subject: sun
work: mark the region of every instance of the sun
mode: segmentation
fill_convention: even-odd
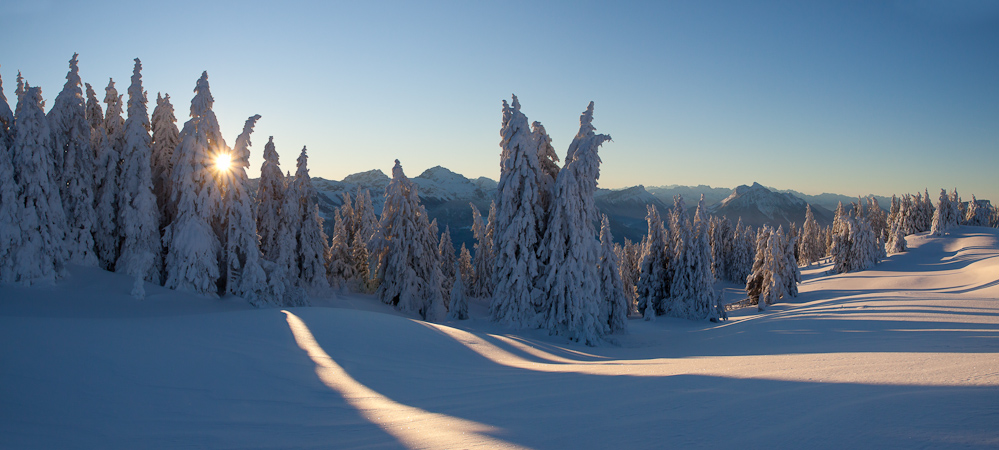
[[[227,153],[221,153],[216,159],[215,164],[216,170],[220,172],[224,172],[229,170],[232,163],[231,159],[231,155]]]

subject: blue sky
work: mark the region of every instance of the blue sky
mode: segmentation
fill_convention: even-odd
[[[743,1],[553,2],[72,2],[38,1],[0,4],[0,27],[8,38],[0,50],[0,71],[8,98],[12,97],[17,70],[51,102],[61,88],[72,52],[80,52],[81,76],[102,94],[110,76],[124,94],[135,56],[143,60],[144,85],[153,100],[157,92],[171,93],[180,125],[186,120],[195,80],[207,69],[221,124],[231,146],[248,115],[261,114],[255,134],[250,176],[258,176],[263,143],[273,134],[285,170],[294,171],[294,160],[303,145],[309,146],[311,174],[334,179],[376,167],[387,172],[398,157],[411,177],[438,164],[470,177],[498,177],[500,102],[516,92],[529,119],[543,122],[562,155],[578,128],[579,113],[593,99],[597,129],[615,138],[602,147],[601,187],[680,184],[731,187],[752,182],[810,193],[889,194],[957,187],[964,197],[999,198],[999,2],[977,1],[747,2]]]

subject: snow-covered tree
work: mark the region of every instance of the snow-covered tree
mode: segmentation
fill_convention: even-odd
[[[597,135],[593,124],[593,101],[580,116],[580,129],[569,148],[565,165],[556,179],[554,200],[540,255],[544,268],[540,286],[544,294],[542,308],[545,329],[550,333],[590,345],[597,345],[606,331],[600,317],[600,292],[598,266],[600,249],[594,224],[598,218],[593,195],[596,189],[600,162],[598,150],[602,143],[611,139],[609,135]]]
[[[279,163],[279,156],[275,148],[273,136],[270,136],[268,141],[264,148],[264,161],[261,167],[261,173],[255,198],[257,202],[256,215],[257,228],[260,241],[260,248],[264,258],[276,262],[278,255],[278,236],[281,226],[281,208],[284,202],[286,188],[284,175],[281,170]]]
[[[355,233],[351,247],[351,258],[354,268],[354,279],[357,284],[357,289],[361,292],[370,292],[373,288],[369,265],[370,255],[368,248],[368,243],[360,233]]]
[[[637,297],[636,286],[639,280],[642,252],[639,244],[633,243],[626,238],[623,246],[615,246],[615,250],[618,255],[619,268],[624,294],[628,302],[629,314],[637,314]]]
[[[456,320],[466,320],[469,318],[467,300],[465,294],[465,287],[458,260],[453,267],[456,277],[451,289],[448,312],[446,319],[451,321]],[[464,249],[467,255],[467,249],[462,247],[463,251]]]
[[[354,216],[355,220],[354,229],[355,234],[360,234],[362,239],[366,242],[370,242],[377,229],[379,221],[375,214],[369,190],[362,190],[359,186],[356,196],[354,208]]]
[[[463,280],[470,280],[474,278],[474,266],[473,266],[471,254],[463,242],[461,249],[459,250],[458,265],[460,275]],[[467,297],[471,295],[470,287],[466,282],[465,287],[465,296]]]
[[[158,93],[155,107],[151,117],[152,136],[151,149],[151,158],[154,196],[156,196],[158,209],[160,214],[160,229],[164,229],[172,220],[173,212],[170,208],[171,186],[171,177],[174,161],[174,151],[180,143],[180,137],[173,106],[168,95],[163,96]]]
[[[441,263],[441,269],[443,278],[442,283],[443,290],[445,293],[445,300],[449,301],[450,297],[451,287],[455,281],[457,275],[455,271],[457,261],[457,257],[451,237],[449,225],[441,235],[438,246],[438,256]]]
[[[93,231],[96,219],[94,208],[94,152],[91,146],[91,128],[86,117],[86,108],[77,60],[78,54],[74,54],[69,63],[70,69],[66,77],[67,81],[47,116],[53,135],[54,151],[54,165],[53,180],[59,188],[65,216],[67,220],[65,243],[69,261],[75,264],[97,267],[98,261],[94,247]]]
[[[889,236],[886,245],[886,253],[891,254],[905,252],[907,249],[907,243],[905,238],[907,229],[911,224],[910,212],[911,202],[907,193],[902,201],[898,202],[896,207],[896,202],[893,196],[893,211],[894,209],[893,220],[889,220]]]
[[[744,283],[751,272],[755,253],[756,243],[756,232],[749,226],[744,225],[740,217],[734,229],[733,245],[731,258],[728,265],[728,281],[739,283]]]
[[[261,262],[262,256],[260,251],[252,199],[249,192],[249,181],[246,172],[249,162],[251,141],[250,137],[259,115],[253,115],[246,120],[242,133],[237,137],[232,153],[229,167],[220,169],[224,192],[222,211],[225,230],[223,253],[224,277],[227,292],[242,297],[255,306],[279,303],[280,299],[269,296],[267,276]]]
[[[386,190],[380,226],[373,243],[373,248],[378,261],[377,277],[380,281],[377,292],[383,302],[395,305],[399,309],[428,319],[430,308],[437,300],[442,301],[440,268],[438,263],[436,239],[430,232],[430,225],[426,211],[419,201],[417,186],[405,176],[400,163],[397,159],[393,168],[393,177]]]
[[[494,273],[494,287],[490,308],[492,320],[517,327],[536,327],[538,316],[535,305],[540,293],[535,290],[535,280],[541,272],[538,259],[538,246],[541,238],[539,222],[544,216],[540,194],[540,179],[547,176],[539,165],[537,144],[533,142],[527,118],[521,111],[517,97],[513,96],[512,107],[503,101],[503,124],[501,130],[501,172],[497,189]]]
[[[492,229],[489,223],[483,220],[475,204],[471,204],[473,216],[472,231],[476,241],[474,245],[475,253],[472,263],[474,268],[474,275],[470,283],[471,296],[477,298],[491,297],[493,290],[493,276],[495,265],[494,243]],[[495,202],[491,205],[490,212],[495,211]]]
[[[685,203],[681,195],[675,195],[674,200],[674,206],[669,215],[669,225],[671,241],[669,243],[670,252],[669,277],[671,281],[666,304],[665,314],[672,317],[685,318],[693,317],[694,311],[691,310],[696,289],[692,284],[696,262],[692,251],[692,225],[687,214]]]
[[[118,257],[119,239],[117,227],[118,162],[119,154],[113,148],[104,123],[104,113],[91,84],[86,84],[87,103],[86,117],[91,129],[91,147],[95,153],[94,166],[94,203],[95,219],[93,233],[95,251],[101,267],[107,270],[114,270],[114,264]]]
[[[21,232],[19,222],[21,215],[18,200],[20,190],[14,178],[14,170],[11,149],[14,139],[14,116],[3,93],[2,80],[0,80],[0,284],[15,282],[14,261],[14,253],[21,243]]]
[[[820,260],[824,252],[824,244],[821,240],[821,228],[818,224],[811,209],[810,205],[806,205],[806,215],[799,243],[799,250],[800,262],[805,265],[809,265]]]
[[[544,176],[539,177],[539,197],[543,214],[542,220],[539,222],[542,226],[541,232],[544,232],[543,227],[547,222],[547,216],[551,206],[555,180],[560,169],[558,165],[559,159],[556,151],[552,145],[552,140],[541,123],[536,121],[532,123],[532,141],[535,143],[538,162],[541,172]]]
[[[109,83],[105,90],[106,94],[104,101],[106,105],[104,124],[113,149],[120,155],[124,146],[125,140],[125,131],[124,127],[125,121],[122,117],[123,110],[122,103],[122,95],[118,94],[113,79],[109,79]]]
[[[768,261],[769,254],[768,247],[770,235],[774,232],[769,226],[765,225],[756,232],[755,250],[752,269],[746,280],[746,292],[751,304],[757,304],[766,287],[772,280],[772,272],[773,270],[772,261]],[[766,308],[764,304],[761,308]]]
[[[975,195],[972,195],[972,199],[968,204],[964,221],[965,224],[971,226],[982,226],[986,227],[990,226],[991,203],[987,200],[978,200]]]
[[[350,208],[349,197],[346,193],[345,195],[349,201],[334,211],[334,226],[330,244],[330,260],[327,269],[328,278],[331,286],[335,289],[346,291],[352,289],[357,290],[357,286],[350,286],[354,283],[356,276],[350,247],[351,238],[348,230],[352,212],[342,212]]]
[[[282,207],[282,216],[289,230],[296,238],[294,264],[291,270],[299,279],[303,286],[310,294],[317,295],[323,294],[329,287],[326,271],[326,263],[329,254],[328,239],[323,229],[323,219],[318,213],[317,192],[311,181],[307,164],[308,160],[307,150],[304,146],[297,161],[297,171],[285,194],[285,201]]]
[[[51,283],[64,275],[67,256],[64,243],[66,221],[58,187],[52,182],[50,175],[54,169],[52,133],[42,108],[42,94],[40,88],[26,86],[16,109],[14,139],[11,152],[11,164],[13,168],[13,178],[16,185],[18,210],[17,225],[20,229],[20,238],[16,248],[7,251],[13,254],[13,277],[14,281],[24,284]]]
[[[668,236],[657,209],[652,205],[647,205],[647,213],[648,233],[642,251],[640,273],[637,285],[638,312],[644,316],[647,320],[657,315],[664,314],[666,309],[666,301],[669,291],[670,280],[669,266],[670,252],[668,246]]]
[[[165,285],[170,288],[190,291],[214,297],[219,295],[221,241],[213,228],[213,222],[219,215],[223,195],[215,178],[215,161],[219,153],[227,149],[212,108],[214,100],[210,92],[207,72],[204,72],[196,84],[190,110],[191,118],[184,125],[171,180],[172,187],[171,202],[176,208],[176,215],[165,231],[164,239],[167,249],[165,268],[167,277]]]
[[[118,194],[118,229],[121,243],[119,256],[115,264],[115,270],[160,285],[162,266],[162,250],[159,227],[159,213],[152,185],[150,124],[146,106],[147,100],[141,84],[141,62],[136,58],[129,89],[128,116],[124,126],[124,142],[121,155],[122,160]],[[139,280],[133,295],[140,298],[144,296]]]
[[[958,222],[958,216],[957,207],[945,190],[941,188],[941,193],[936,208],[932,217],[931,230],[931,234],[935,236],[941,236],[949,232],[950,229],[957,226]],[[956,197],[956,188],[954,191]]]
[[[715,321],[719,319],[718,296],[714,289],[713,284],[715,280],[711,269],[712,261],[709,232],[710,222],[707,216],[704,194],[701,194],[693,223],[693,230],[691,250],[692,254],[692,266],[690,283],[692,296],[690,300],[690,312],[689,319],[699,320],[705,318]]]
[[[619,333],[627,330],[627,319],[629,311],[629,301],[626,297],[622,280],[620,276],[618,258],[614,250],[613,239],[610,228],[609,218],[603,214],[601,220],[599,269],[601,284],[601,317],[607,325],[608,333]]]

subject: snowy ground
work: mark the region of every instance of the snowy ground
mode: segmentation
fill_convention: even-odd
[[[910,253],[895,255],[871,271],[829,276],[824,265],[805,270],[800,297],[762,313],[743,308],[724,325],[668,319],[630,322],[630,333],[599,349],[568,344],[535,331],[513,332],[487,322],[484,305],[472,305],[473,320],[435,326],[409,319],[364,296],[318,301],[321,307],[255,310],[236,299],[206,300],[147,285],[147,299],[138,303],[129,297],[129,278],[80,267],[56,287],[0,287],[0,448],[553,448],[801,448],[999,447],[999,229],[960,228],[950,237],[909,236]],[[734,301],[741,293],[732,287],[725,293]]]

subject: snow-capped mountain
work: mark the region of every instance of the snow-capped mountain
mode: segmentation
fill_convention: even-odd
[[[782,225],[786,226],[792,222],[800,226],[804,223],[806,209],[808,202],[789,193],[774,192],[756,182],[751,186],[742,185],[734,189],[729,196],[720,202],[708,207],[708,212],[713,215],[727,217],[734,222],[741,217],[744,224],[757,227],[767,224],[774,226]],[[831,224],[833,215],[830,211],[820,206],[812,205],[812,210],[817,222],[823,226]]]
[[[655,205],[663,216],[672,205],[672,195],[683,195],[692,215],[700,195],[705,194],[709,214],[726,216],[734,222],[741,217],[744,223],[756,227],[766,224],[777,226],[793,222],[800,226],[804,221],[806,201],[790,193],[773,191],[755,182],[752,186],[739,186],[722,199],[720,192],[724,189],[705,186],[663,186],[647,188],[641,185],[622,189],[597,189],[595,201],[602,214],[608,214],[615,239],[620,242],[626,238],[635,241],[640,241],[647,231],[646,219],[646,205]],[[470,179],[441,166],[436,166],[411,179],[419,188],[419,195],[431,219],[437,219],[441,232],[449,225],[455,247],[459,248],[463,243],[471,249],[474,241],[471,231],[472,217],[470,204],[474,204],[484,216],[488,214],[489,206],[495,195],[497,181],[484,177]],[[339,181],[313,177],[313,183],[319,193],[320,214],[324,217],[326,232],[332,233],[334,210],[343,204],[343,193],[349,193],[352,199],[359,189],[370,191],[374,209],[379,215],[384,203],[384,192],[391,179],[383,172],[377,169],[350,175]],[[817,221],[823,226],[831,224],[834,213],[820,205],[811,204]],[[257,180],[251,180],[251,188],[255,192]]]

